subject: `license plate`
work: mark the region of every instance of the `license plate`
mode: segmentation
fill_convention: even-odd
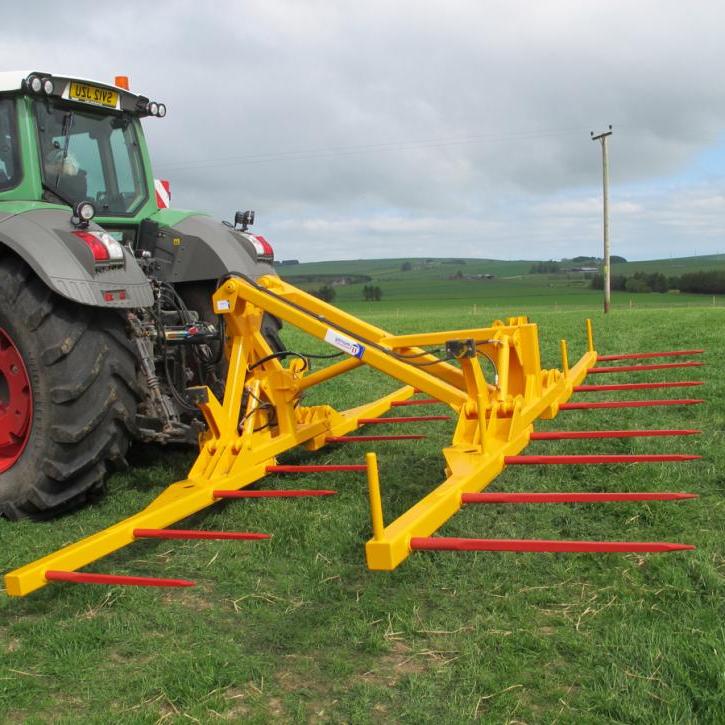
[[[118,100],[118,93],[110,90],[86,84],[71,82],[69,92],[69,99],[116,109]]]

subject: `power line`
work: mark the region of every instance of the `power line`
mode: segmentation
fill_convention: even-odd
[[[393,152],[437,148],[480,143],[493,143],[502,141],[535,139],[545,136],[554,137],[582,132],[581,126],[556,130],[542,131],[530,131],[507,134],[480,134],[448,139],[426,139],[406,142],[402,141],[308,149],[279,152],[269,152],[213,159],[201,159],[187,163],[160,165],[164,171],[170,171],[214,167],[247,165],[285,161],[305,161],[342,158],[367,153]]]

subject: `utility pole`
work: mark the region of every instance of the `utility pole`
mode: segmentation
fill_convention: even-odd
[[[611,274],[610,263],[609,226],[608,201],[608,166],[607,139],[613,132],[612,125],[610,124],[607,131],[595,135],[593,131],[590,133],[592,140],[600,140],[602,151],[603,193],[603,269],[604,284],[603,286],[604,298],[604,314],[608,313],[610,305]]]

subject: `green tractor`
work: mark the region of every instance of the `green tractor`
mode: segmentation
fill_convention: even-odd
[[[129,91],[126,78],[118,77],[113,85],[39,72],[0,72],[0,513],[9,518],[50,516],[77,506],[100,491],[109,472],[123,466],[131,441],[195,444],[202,425],[186,388],[202,384],[221,392],[224,370],[224,329],[211,310],[211,296],[220,280],[232,272],[255,278],[273,272],[273,250],[263,237],[250,233],[254,212],[236,212],[234,222],[219,222],[201,213],[168,208],[168,184],[154,179],[140,119],[166,116],[165,105]],[[281,350],[276,319],[268,318],[263,329],[273,349]]]

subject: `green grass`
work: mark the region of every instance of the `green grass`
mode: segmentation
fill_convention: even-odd
[[[140,542],[88,568],[94,571],[189,577],[197,582],[196,589],[168,590],[51,585],[24,600],[0,596],[0,722],[207,722],[217,719],[250,722],[459,722],[668,723],[725,721],[723,634],[723,490],[725,482],[725,358],[722,347],[724,308],[618,309],[606,319],[594,313],[596,340],[602,353],[706,346],[704,369],[647,373],[636,379],[704,379],[705,406],[564,414],[539,428],[696,427],[705,431],[698,437],[531,444],[527,452],[695,452],[704,457],[694,463],[583,467],[511,467],[494,485],[496,490],[687,490],[702,498],[678,503],[469,507],[440,530],[441,535],[682,541],[696,544],[698,550],[665,555],[415,554],[393,573],[369,572],[364,566],[363,543],[371,534],[363,480],[354,475],[306,476],[298,485],[333,487],[340,493],[328,500],[254,501],[218,505],[188,522],[189,526],[272,532],[269,543]],[[136,511],[187,470],[194,455],[153,448],[135,451],[136,468],[110,479],[108,495],[93,506],[49,524],[0,522],[0,570],[9,570]],[[385,511],[389,521],[442,479],[441,448],[452,431],[446,423],[424,427],[430,437],[423,442],[378,444]],[[475,312],[471,300],[427,303],[421,297],[406,304],[350,302],[347,309],[363,310],[372,322],[399,332],[471,326],[526,309],[497,298]],[[562,308],[554,312],[552,297],[532,315],[540,325],[544,364],[557,365],[559,338],[569,338],[572,359],[583,351],[583,312]],[[310,399],[347,407],[395,386],[371,370],[360,370],[322,388]],[[353,445],[326,449],[315,458],[326,463],[360,460],[366,448]],[[318,349],[287,329],[288,345],[301,349]],[[307,461],[307,453],[293,452],[286,460]],[[290,480],[278,478],[269,485],[289,485]]]

